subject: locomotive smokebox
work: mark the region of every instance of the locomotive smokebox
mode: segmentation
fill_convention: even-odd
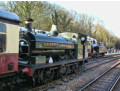
[[[32,31],[32,25],[33,19],[27,18],[25,21],[25,27],[29,33],[30,32]]]

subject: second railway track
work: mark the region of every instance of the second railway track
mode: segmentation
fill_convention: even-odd
[[[98,76],[93,80],[91,81],[80,89],[78,90],[81,91],[112,91],[117,81],[120,77],[120,62],[116,63],[115,65],[108,69]]]

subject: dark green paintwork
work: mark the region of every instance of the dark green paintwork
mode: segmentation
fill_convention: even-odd
[[[76,51],[74,52],[74,56],[77,59],[83,58],[83,44],[81,43],[81,37],[85,37],[85,41],[84,42],[86,43],[87,36],[86,35],[80,34],[79,33],[70,33],[70,32],[64,32],[64,33],[60,33],[59,36],[66,38],[68,41],[70,41],[74,43],[75,48],[74,51]],[[85,52],[85,55],[86,55],[85,57],[88,57],[88,55],[87,54],[89,53],[87,51]],[[86,47],[87,48],[87,47]],[[87,50],[87,49],[86,50]],[[84,50],[85,51],[85,50]]]
[[[60,43],[56,43],[42,42],[36,42],[36,48],[43,49],[47,49],[45,48],[50,49],[74,49],[74,44],[66,44]]]
[[[57,43],[70,44],[74,44],[72,42],[68,41],[64,38],[59,36],[49,36],[49,34],[47,34],[35,33],[37,34],[31,33],[34,37],[35,39],[35,41],[40,42],[45,42],[49,43],[48,42],[53,43]]]

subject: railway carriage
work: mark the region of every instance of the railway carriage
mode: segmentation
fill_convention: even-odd
[[[12,76],[14,75],[14,71],[15,73],[18,69],[18,49],[19,51],[18,47],[19,43],[18,40],[19,42],[19,23],[20,21],[18,16],[14,13],[9,12],[0,10],[0,80],[8,80],[6,79],[2,79],[4,78],[8,78],[6,77]]]

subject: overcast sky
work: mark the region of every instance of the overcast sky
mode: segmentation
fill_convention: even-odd
[[[51,3],[55,3],[58,4],[68,9],[72,9],[80,13],[85,13],[89,15],[92,15],[100,19],[101,21],[102,19],[104,23],[103,23],[106,28],[107,29],[115,35],[119,37],[120,39],[120,1],[55,1]]]

